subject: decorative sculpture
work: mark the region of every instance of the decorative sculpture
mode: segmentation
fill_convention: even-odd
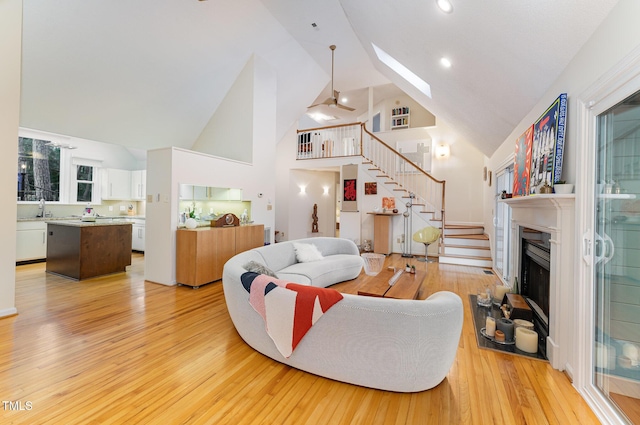
[[[318,223],[317,208],[317,204],[314,204],[313,209],[312,220],[313,218],[312,229],[312,233],[317,233],[318,231]]]

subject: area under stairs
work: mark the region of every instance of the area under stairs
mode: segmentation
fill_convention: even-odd
[[[444,240],[439,260],[440,264],[446,264],[463,265],[487,268],[491,268],[493,264],[490,251],[489,238],[484,232],[484,226],[458,225],[454,225],[446,224],[444,231]]]

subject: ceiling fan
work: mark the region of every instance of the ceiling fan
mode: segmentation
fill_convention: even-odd
[[[332,58],[331,79],[331,90],[332,96],[320,103],[314,104],[308,107],[309,108],[315,107],[321,105],[327,105],[332,108],[339,108],[350,111],[354,111],[356,109],[340,104],[338,100],[340,92],[334,89],[333,84],[334,80],[333,76],[334,72],[334,52],[336,48],[335,44],[328,47],[331,49]]]

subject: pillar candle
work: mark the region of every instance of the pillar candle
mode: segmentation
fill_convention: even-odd
[[[534,326],[533,322],[522,319],[513,319],[514,325],[516,329],[519,327],[524,327],[531,330],[534,330]]]
[[[504,333],[506,342],[512,342],[514,337],[514,326],[513,321],[505,318],[502,318],[498,320],[496,325],[498,330],[500,330]]]
[[[535,331],[527,329],[523,327],[518,327],[516,330],[516,342],[515,340],[516,347],[522,351],[529,353],[537,353],[538,349],[538,335]]]
[[[493,317],[489,316],[486,318],[485,331],[486,335],[492,337],[494,336],[496,328],[496,321]]]
[[[505,294],[509,292],[510,292],[510,288],[507,287],[502,285],[496,285],[495,294],[495,300],[496,302],[501,304]]]

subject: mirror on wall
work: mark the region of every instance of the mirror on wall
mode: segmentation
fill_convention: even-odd
[[[195,218],[202,225],[207,225],[212,221],[228,213],[232,213],[239,217],[244,217],[246,213],[246,221],[251,223],[251,202],[243,200],[242,189],[194,185],[190,184],[180,184],[179,189],[179,200],[178,204],[179,222],[179,226],[184,225],[187,218]]]

